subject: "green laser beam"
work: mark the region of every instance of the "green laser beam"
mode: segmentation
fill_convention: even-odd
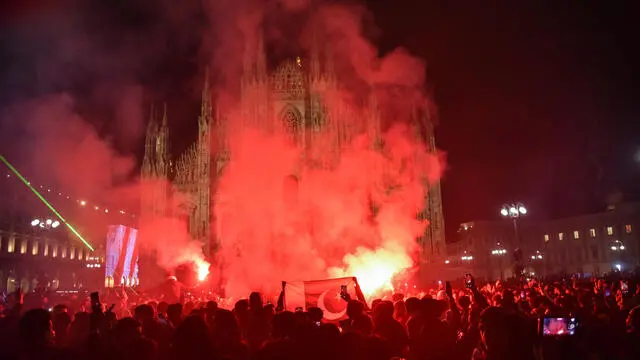
[[[62,223],[86,245],[86,247],[92,251],[96,251],[91,244],[83,238],[81,234],[63,218],[61,214],[33,187],[31,185],[8,161],[5,157],[0,154],[0,159],[22,182],[43,202],[58,218]]]

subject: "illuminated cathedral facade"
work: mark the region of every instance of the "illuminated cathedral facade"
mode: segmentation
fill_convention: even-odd
[[[378,138],[380,133],[380,112],[374,95],[369,96],[363,110],[358,109],[363,121],[342,122],[338,119],[351,119],[357,113],[351,111],[349,106],[326,106],[322,97],[338,88],[340,80],[334,72],[331,50],[313,47],[305,59],[297,58],[282,62],[272,71],[268,68],[264,43],[260,38],[255,45],[247,46],[244,58],[238,119],[242,122],[233,126],[251,126],[267,131],[287,133],[295,144],[303,149],[309,147],[321,130],[332,135],[331,145],[338,149],[341,145],[349,142],[353,134],[367,133],[373,138]],[[198,125],[198,136],[196,142],[174,161],[170,153],[166,110],[157,113],[152,110],[146,136],[146,144],[141,176],[143,180],[169,180],[154,182],[154,189],[143,194],[141,216],[176,216],[167,212],[176,207],[171,205],[172,193],[187,194],[187,201],[181,200],[180,214],[187,219],[189,234],[193,239],[201,242],[206,255],[211,256],[215,252],[216,244],[213,222],[213,205],[216,183],[223,171],[230,154],[225,142],[226,125],[225,118],[214,104],[208,80],[205,79]],[[418,240],[422,248],[422,262],[432,262],[445,257],[444,225],[441,198],[440,183],[431,183],[426,193],[424,210],[418,216],[431,222],[423,236]],[[412,112],[416,135],[431,152],[436,152],[433,130],[428,111],[423,107],[417,106]]]

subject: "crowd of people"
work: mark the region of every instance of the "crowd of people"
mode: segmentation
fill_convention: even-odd
[[[640,284],[632,279],[579,279],[535,281],[530,279],[478,284],[471,278],[454,289],[448,281],[418,297],[400,294],[366,303],[346,298],[347,318],[337,322],[324,322],[322,309],[314,307],[292,312],[265,302],[259,293],[251,293],[248,299],[240,299],[229,309],[213,301],[176,303],[146,299],[120,299],[112,304],[108,298],[102,300],[98,297],[57,299],[58,304],[51,307],[50,300],[45,294],[23,294],[19,291],[8,295],[0,311],[0,359],[171,360],[175,359],[206,360],[381,359],[500,359],[640,359]]]

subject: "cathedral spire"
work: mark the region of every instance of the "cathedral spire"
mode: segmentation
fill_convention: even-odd
[[[155,111],[154,104],[151,104],[150,115],[149,122],[148,122],[145,145],[145,150],[142,167],[142,177],[148,177],[152,176],[155,171],[154,169],[155,153],[155,145],[157,136],[158,128],[155,115]]]
[[[156,167],[158,175],[166,177],[168,173],[169,167],[169,130],[167,122],[167,107],[165,102],[163,106],[164,107],[163,111],[162,124],[157,131],[155,149],[155,153]]]
[[[256,78],[259,80],[265,80],[267,76],[266,58],[266,54],[264,42],[264,35],[262,29],[258,29],[258,38],[256,60]]]
[[[161,127],[161,131],[165,131],[165,128],[168,133],[167,116],[167,105],[165,101],[163,108],[163,114]]]
[[[201,113],[198,119],[198,123],[200,132],[205,131],[209,126],[212,120],[212,96],[210,87],[209,82],[209,72],[208,67],[205,70],[205,76],[203,88],[202,92],[201,107]]]
[[[157,124],[155,120],[155,107],[153,103],[152,102],[150,109],[150,116],[147,128],[147,142],[149,142],[149,138],[155,134],[157,130]]]

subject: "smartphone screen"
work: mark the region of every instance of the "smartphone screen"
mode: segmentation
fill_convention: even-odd
[[[543,318],[542,331],[543,336],[570,336],[574,335],[576,330],[578,326],[577,318],[548,318]]]
[[[628,292],[628,283],[625,281],[621,281],[621,290],[623,294],[627,294]]]

